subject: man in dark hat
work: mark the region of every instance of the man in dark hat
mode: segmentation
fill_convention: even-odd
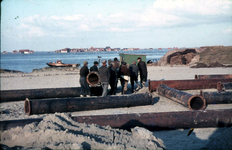
[[[107,69],[107,63],[106,65],[107,61],[105,60],[103,60],[102,63],[102,65],[99,69],[99,71],[100,79],[103,90],[102,96],[107,96],[108,87],[110,74],[109,71],[108,67]]]
[[[83,66],[80,70],[80,79],[79,81],[81,86],[81,90],[80,97],[84,97],[85,94],[87,97],[90,97],[90,91],[89,86],[86,80],[86,78],[89,72],[88,67],[87,68],[88,63],[89,62],[85,61],[83,62]]]
[[[118,57],[115,57],[113,63],[114,61],[115,67],[115,68],[119,69],[120,63],[117,58]]]
[[[113,62],[112,61],[109,68],[110,74],[110,79],[109,77],[110,83],[109,81],[111,89],[110,93],[111,95],[115,95],[116,93],[116,84],[118,83],[117,80],[118,80],[117,75],[117,68],[115,67],[115,63]]]
[[[133,61],[131,65],[129,67],[130,72],[130,76],[131,88],[132,86],[131,91],[133,94],[134,90],[134,82],[135,82],[137,86],[137,90],[136,88],[137,91],[140,87],[138,83],[138,66],[136,65],[136,61]]]
[[[98,68],[97,65],[98,67],[98,62],[96,61],[94,61],[94,65],[90,68],[90,71],[93,71],[98,72]]]
[[[125,94],[126,90],[127,92],[127,87],[130,75],[130,71],[127,67],[127,63],[123,61],[121,63],[121,67],[119,69],[118,76],[120,79],[121,84],[122,88],[122,95]]]
[[[147,66],[145,62],[141,60],[143,59],[140,57],[139,56],[137,60],[138,62],[138,66],[140,74],[140,79],[141,87],[144,87],[146,82],[147,82]]]

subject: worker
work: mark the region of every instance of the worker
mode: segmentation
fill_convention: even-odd
[[[80,97],[84,97],[86,94],[86,97],[90,97],[90,91],[89,86],[86,80],[86,78],[89,73],[88,66],[87,68],[88,63],[89,62],[85,61],[83,62],[83,66],[80,70],[80,77],[79,82],[81,86],[81,90]]]
[[[100,80],[103,90],[102,96],[107,96],[107,95],[109,80],[110,75],[109,70],[107,67],[107,63],[106,65],[107,61],[105,60],[103,60],[102,63],[102,65],[99,69]]]

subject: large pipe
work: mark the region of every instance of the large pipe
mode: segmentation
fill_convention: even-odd
[[[88,84],[92,86],[97,86],[100,82],[100,76],[97,72],[93,71],[92,71],[87,75],[86,79]]]
[[[44,119],[41,118],[37,118],[33,119],[28,119],[14,120],[0,121],[0,131],[8,130],[12,128],[19,127],[17,126],[22,127],[23,127],[28,124],[33,123],[38,123]]]
[[[153,81],[149,80],[148,83],[148,87],[150,92],[155,91],[156,91],[157,87],[161,84],[165,84],[170,87],[173,88],[180,90],[187,90],[202,89],[206,89],[217,88],[217,83],[220,82],[232,82],[232,79],[202,79],[196,80],[192,79],[194,80],[171,80],[157,81]]]
[[[211,75],[197,75],[196,73],[195,78],[196,79],[231,79],[232,78],[232,74],[225,74]]]
[[[184,92],[171,88],[166,85],[162,84],[160,84],[157,89],[157,93],[160,95],[164,96],[170,99],[187,107],[191,110],[201,110],[205,109],[206,105],[206,101],[205,100],[202,96],[198,95],[194,95]]]
[[[218,82],[217,87],[218,92],[219,91],[223,91],[230,90],[232,89],[232,82],[228,83],[226,83]]]
[[[101,126],[105,126],[109,125],[113,128],[119,128],[129,130],[137,126],[146,128],[150,130],[165,130],[176,129],[185,128],[183,129],[192,128],[217,127],[228,127],[232,126],[232,110],[228,109],[222,110],[223,109],[219,110],[195,111],[189,111],[167,112],[152,113],[128,114],[106,115],[82,116],[72,116],[71,118],[75,121],[80,123],[95,124]],[[28,124],[33,123],[38,123],[44,119],[41,118],[34,119],[28,119],[14,120],[0,121],[0,131],[8,130],[14,128],[18,126],[23,127]]]
[[[56,98],[73,97],[79,97],[80,95],[81,88],[79,87],[72,87],[70,88],[55,88],[37,89],[33,89],[15,90],[8,90],[0,91],[1,97],[1,102],[19,101],[25,100],[26,98],[33,99],[37,99],[52,98]]]
[[[222,110],[188,111],[166,112],[153,113],[127,114],[108,115],[78,116],[72,116],[73,120],[80,123],[92,124],[96,124],[100,126],[106,126],[108,125],[113,128],[118,128],[125,129],[129,130],[137,126],[146,128],[150,130],[163,130],[178,129],[185,128],[183,129],[194,128],[217,127],[228,127],[232,126],[232,109],[228,109],[224,110],[220,109]]]
[[[144,93],[146,94],[135,94],[119,96],[96,97],[75,98],[50,99],[37,100],[33,100],[31,101],[28,99],[25,100],[24,109],[26,114],[30,115],[35,114],[53,113],[58,112],[69,112],[80,111],[93,110],[109,108],[130,107],[135,106],[148,105],[152,105],[153,102],[152,95],[148,93]]]
[[[224,91],[220,92],[202,92],[202,91],[201,89],[201,94],[204,98],[205,99],[207,104],[225,104],[232,103],[232,94],[231,90],[229,93],[229,91],[225,92]]]

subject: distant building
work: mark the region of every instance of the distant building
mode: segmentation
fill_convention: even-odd
[[[18,54],[18,52],[19,51],[15,50],[11,53],[16,54]]]
[[[26,49],[22,49],[24,50],[19,50],[19,53],[23,54],[27,54],[34,53],[34,51],[32,50]]]
[[[8,54],[8,52],[4,51],[3,50],[2,54]]]

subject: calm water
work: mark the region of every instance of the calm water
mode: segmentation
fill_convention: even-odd
[[[62,60],[63,63],[72,63],[70,64],[76,63],[81,64],[81,67],[84,60],[87,60],[89,63],[88,67],[92,66],[94,61],[98,61],[99,60],[98,56],[102,56],[101,60],[105,59],[107,60],[111,59],[112,61],[116,56],[119,60],[119,53],[140,54],[146,54],[147,56],[147,60],[152,60],[156,59],[158,60],[169,50],[165,49],[161,50],[157,50],[153,49],[155,50],[147,50],[129,51],[109,52],[89,52],[69,53],[65,53],[45,52],[36,52],[32,54],[14,54],[10,53],[6,54],[1,54],[1,69],[17,70],[29,73],[27,72],[32,72],[33,69],[38,68],[36,69],[47,67],[46,63],[51,62],[56,62],[56,60]]]

